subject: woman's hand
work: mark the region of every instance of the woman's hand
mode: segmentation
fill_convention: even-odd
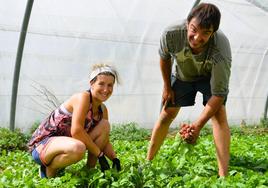
[[[101,167],[101,171],[104,172],[104,171],[109,169],[110,167],[108,162],[103,152],[100,152],[99,156],[98,157],[99,163]]]
[[[117,158],[115,158],[112,160],[113,162],[112,168],[116,169],[118,172],[121,171],[121,167],[120,160]]]

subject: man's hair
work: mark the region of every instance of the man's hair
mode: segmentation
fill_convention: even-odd
[[[187,18],[188,23],[194,18],[196,18],[199,23],[200,28],[204,28],[208,29],[212,26],[214,32],[218,30],[220,22],[221,14],[219,10],[215,5],[208,3],[202,3],[197,6],[193,8]]]

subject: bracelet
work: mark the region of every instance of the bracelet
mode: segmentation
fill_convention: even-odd
[[[103,152],[101,150],[98,156],[98,158],[102,157],[103,156]]]

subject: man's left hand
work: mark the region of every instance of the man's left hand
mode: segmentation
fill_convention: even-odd
[[[181,126],[180,132],[179,132],[182,139],[184,140],[189,144],[195,144],[199,136],[200,130],[198,127],[193,124],[189,125],[190,124],[183,123]]]

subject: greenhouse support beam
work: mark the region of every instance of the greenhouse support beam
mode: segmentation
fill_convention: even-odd
[[[196,0],[194,4],[193,5],[191,10],[195,7],[200,3],[200,0]]]
[[[27,32],[28,25],[32,8],[32,7],[34,0],[28,0],[27,3],[21,30],[20,35],[17,51],[16,59],[13,77],[12,94],[11,100],[10,115],[10,130],[14,131],[15,127],[15,117],[16,111],[17,93],[19,81],[19,77],[21,64],[22,55],[23,55],[24,44]]]
[[[267,120],[267,116],[268,106],[268,94],[267,97],[264,111],[264,120]]]

